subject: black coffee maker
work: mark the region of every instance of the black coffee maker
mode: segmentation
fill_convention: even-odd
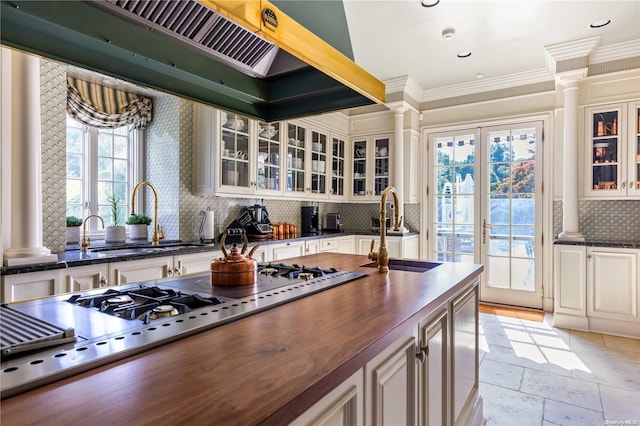
[[[301,206],[301,235],[304,236],[317,235],[319,231],[319,221],[318,206]]]

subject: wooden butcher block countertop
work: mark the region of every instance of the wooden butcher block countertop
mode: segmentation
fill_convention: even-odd
[[[381,274],[375,269],[357,266],[368,262],[366,256],[323,253],[285,260],[286,262],[365,272],[366,277],[195,335],[4,400],[0,404],[0,422],[3,426],[35,424],[86,425],[158,424],[185,425],[195,424],[238,425],[264,424],[281,425],[292,421],[333,388],[361,368],[378,353],[406,333],[410,333],[417,322],[455,294],[471,284],[483,268],[479,265],[445,263],[425,273],[397,271]]]

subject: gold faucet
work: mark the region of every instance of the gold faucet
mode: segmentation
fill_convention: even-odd
[[[148,185],[152,189],[154,196],[154,230],[152,236],[152,246],[159,246],[159,240],[164,238],[164,234],[163,229],[158,227],[158,197],[156,189],[150,182],[146,181],[140,181],[134,188],[132,193],[131,206],[131,215],[135,215],[135,201],[136,193],[139,188],[144,185]]]
[[[396,189],[393,187],[386,187],[382,194],[380,210],[380,247],[378,251],[374,253],[375,240],[372,240],[370,252],[368,256],[369,259],[377,261],[379,272],[389,272],[389,257],[386,242],[386,199],[389,193],[392,193],[394,201],[394,223],[393,227],[394,231],[398,231],[402,223],[402,217],[399,216],[399,203]]]
[[[84,219],[83,232],[83,236],[81,244],[81,249],[79,249],[83,252],[86,252],[89,245],[90,239],[86,237],[86,230],[88,219],[92,217],[96,217],[96,218],[100,219],[103,229],[104,227],[104,222],[103,218],[99,215],[95,214],[91,214]]]

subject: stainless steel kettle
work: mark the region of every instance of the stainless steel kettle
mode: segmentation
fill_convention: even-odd
[[[215,238],[215,228],[214,213],[208,206],[206,211],[201,211],[200,213],[202,216],[199,234],[200,241],[204,243],[213,243]]]

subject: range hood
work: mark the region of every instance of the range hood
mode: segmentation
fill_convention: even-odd
[[[0,41],[4,45],[50,58],[267,122],[385,102],[384,84],[266,0],[235,1],[219,0],[146,1],[138,0],[54,1],[2,1],[0,13]]]

